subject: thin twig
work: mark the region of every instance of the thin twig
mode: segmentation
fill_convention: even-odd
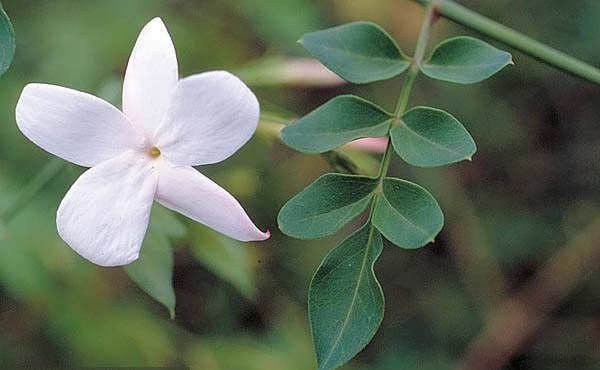
[[[437,8],[438,13],[453,21],[514,48],[546,64],[587,80],[600,85],[600,69],[584,62],[565,53],[548,46],[525,35],[473,11],[450,0],[439,1]],[[433,0],[412,0],[424,6],[431,4]]]
[[[51,180],[66,167],[66,162],[58,158],[53,158],[26,184],[12,201],[5,208],[0,211],[0,224],[5,224],[12,220],[17,215],[20,210],[24,208],[35,195]]]
[[[547,318],[563,299],[600,266],[600,218],[592,222],[549,260],[521,290],[498,307],[485,325],[483,331],[470,345],[460,367],[465,370],[495,370],[503,368]]]
[[[439,194],[453,204],[447,208],[452,214],[451,218],[456,221],[448,227],[448,234],[450,239],[449,250],[461,272],[467,289],[480,306],[484,318],[507,296],[507,284],[506,279],[488,241],[483,227],[474,207],[473,202],[465,192],[459,176],[455,171],[449,170],[441,183],[445,185],[444,191]]]

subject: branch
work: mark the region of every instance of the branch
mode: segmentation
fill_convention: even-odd
[[[521,33],[483,16],[460,5],[451,0],[444,0],[435,6],[439,14],[462,25],[514,48],[544,63],[569,73],[597,84],[600,84],[600,69],[593,66],[535,40]],[[428,6],[433,0],[412,0],[424,6]]]
[[[574,238],[562,249],[554,255],[550,259],[520,291],[500,305],[496,311],[492,313],[482,332],[470,345],[462,364],[459,368],[467,370],[495,370],[503,368],[518,351],[526,341],[542,324],[545,320],[566,296],[579,284],[598,268],[600,257],[600,218],[592,222]]]
[[[60,172],[67,167],[65,162],[58,158],[53,158],[47,162],[47,163],[21,190],[13,200],[5,207],[0,212],[0,234],[8,222],[9,223],[36,195],[50,181]],[[4,236],[0,235],[0,239]]]

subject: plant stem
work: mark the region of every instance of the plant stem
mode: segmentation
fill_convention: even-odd
[[[61,171],[66,167],[66,162],[58,158],[53,158],[26,184],[12,202],[0,212],[0,225],[5,224],[12,220],[25,205],[52,179]]]
[[[399,118],[405,111],[409,101],[411,91],[417,76],[419,72],[418,66],[414,61],[409,69],[402,89],[397,104],[394,115]]]
[[[504,369],[509,361],[517,354],[524,344],[540,327],[561,302],[570,294],[584,281],[592,276],[597,270],[600,257],[600,247],[598,241],[600,237],[600,218],[596,218],[585,228],[579,232],[561,249],[552,256],[533,276],[529,281],[512,296],[496,306],[496,310],[489,316],[479,336],[472,341],[462,362],[457,368],[465,370],[495,370]]]
[[[414,55],[411,65],[407,73],[404,84],[397,103],[395,111],[395,116],[400,117],[404,112],[407,106],[414,82],[419,73],[419,65],[423,60],[425,53],[427,44],[430,36],[432,23],[435,16],[435,9],[436,3],[432,3],[432,5],[428,7],[426,18],[421,28]]]
[[[414,83],[419,73],[419,65],[423,58],[430,35],[431,26],[435,15],[435,2],[428,7],[427,13],[419,35],[415,52],[411,65],[409,69],[397,103],[394,115],[399,119],[405,111],[407,107]],[[379,170],[376,178],[378,181],[380,191],[382,191],[383,181],[387,175],[394,149],[390,138],[383,156]],[[367,223],[371,222],[379,193],[377,193],[372,202]]]
[[[595,83],[600,85],[600,69],[579,60],[567,54],[550,47],[527,36],[477,13],[450,0],[441,0],[439,4],[435,5],[437,12],[445,17],[514,48],[542,62],[571,74]],[[433,0],[413,0],[424,6],[430,6]]]
[[[394,114],[397,120],[404,113],[407,107],[414,83],[419,73],[419,65],[422,61],[424,56],[427,44],[429,40],[432,22],[435,16],[435,2],[428,7],[426,17],[421,29],[417,43],[414,56],[399,97]],[[389,140],[381,164],[377,177],[378,178],[380,185],[387,174],[393,151],[391,140]]]

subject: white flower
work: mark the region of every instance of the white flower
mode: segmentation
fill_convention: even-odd
[[[16,108],[16,121],[23,134],[44,150],[81,166],[92,167],[81,175],[66,194],[57,211],[57,228],[62,239],[84,258],[104,267],[128,264],[137,259],[148,224],[153,200],[194,220],[204,224],[228,236],[242,241],[265,240],[270,236],[256,227],[233,196],[192,167],[220,162],[232,155],[252,137],[259,119],[259,105],[257,99],[244,83],[228,72],[216,71],[198,74],[179,80],[175,49],[163,22],[158,17],[147,24],[139,35],[128,64],[123,85],[123,112],[97,97],[64,87],[42,84],[29,84],[24,88]]]

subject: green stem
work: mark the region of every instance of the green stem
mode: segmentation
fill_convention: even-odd
[[[435,6],[431,4],[428,8],[426,17],[420,32],[412,63],[409,69],[397,103],[394,115],[399,119],[405,111],[407,107],[414,83],[419,73],[419,64],[422,62],[430,35],[431,28],[435,14]],[[379,185],[379,191],[382,191],[383,180],[387,175],[392,156],[394,150],[390,139],[385,150],[378,173],[377,178]],[[372,218],[374,209],[377,202],[378,193],[372,201],[369,216],[368,223]]]
[[[397,103],[394,115],[399,118],[405,111],[407,107],[412,89],[415,81],[419,73],[419,69],[417,64],[414,61],[407,73],[407,75]]]
[[[428,42],[430,37],[432,23],[435,16],[435,3],[428,7],[426,18],[421,28],[414,55],[411,65],[407,73],[404,84],[397,103],[394,116],[399,117],[404,113],[408,104],[413,85],[419,73],[419,65],[423,60]]]
[[[380,185],[387,174],[393,152],[393,148],[391,143],[391,139],[389,139],[387,144],[386,149],[384,153],[380,167],[377,176],[377,180],[378,178]]]
[[[12,220],[17,215],[21,209],[25,207],[36,194],[52,179],[61,171],[66,167],[66,162],[58,158],[54,158],[47,163],[22,189],[12,202],[0,212],[0,224],[5,224]]]
[[[404,113],[407,107],[414,83],[419,73],[419,65],[423,59],[429,39],[432,23],[435,16],[435,6],[431,4],[428,9],[426,17],[421,29],[417,43],[412,63],[409,69],[397,103],[394,115],[395,115],[397,120]],[[377,178],[381,184],[387,174],[393,151],[391,140],[389,141],[381,163]]]
[[[445,17],[482,34],[497,40],[522,52],[542,62],[559,69],[600,85],[600,69],[579,60],[567,54],[550,47],[512,29],[468,9],[458,4],[451,0],[444,0],[435,5],[437,11]],[[432,0],[413,0],[425,6],[432,5]]]

